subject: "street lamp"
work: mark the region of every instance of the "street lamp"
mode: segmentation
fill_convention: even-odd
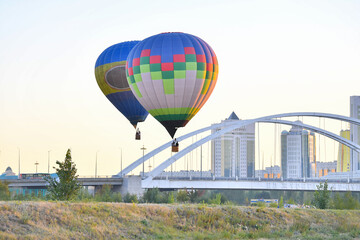
[[[48,173],[49,175],[50,161],[50,152],[53,150],[48,150]]]
[[[144,176],[144,152],[146,149],[143,144],[143,147],[141,149],[143,152],[143,178]]]
[[[20,148],[18,148],[18,177],[20,180]]]
[[[95,178],[97,178],[97,167],[98,153],[100,151],[97,151],[96,154],[95,168]]]
[[[123,172],[122,174],[123,169],[122,164],[122,148],[120,148],[121,152],[120,156],[120,160],[121,174],[120,174],[122,178],[123,176]]]
[[[36,170],[36,174],[38,171],[38,165],[39,165],[38,161],[35,162]]]

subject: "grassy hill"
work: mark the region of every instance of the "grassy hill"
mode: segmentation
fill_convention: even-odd
[[[148,239],[236,239],[253,238],[294,239],[360,239],[360,211],[337,210],[287,209],[229,206],[187,205],[178,204],[168,205],[143,204],[107,203],[35,202],[16,202],[0,202],[0,239]]]

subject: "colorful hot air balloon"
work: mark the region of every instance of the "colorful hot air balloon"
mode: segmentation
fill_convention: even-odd
[[[98,85],[104,94],[113,105],[129,120],[132,125],[136,128],[138,122],[143,122],[149,114],[137,100],[130,89],[126,77],[125,70],[126,60],[128,55],[131,50],[139,41],[130,41],[116,44],[104,50],[97,59],[95,67],[95,74]]]
[[[218,73],[218,64],[216,56],[211,47],[203,40],[195,36],[184,33],[164,33],[152,36],[142,41],[131,50],[127,59],[126,72],[128,81],[131,89],[135,96],[148,112],[158,120],[167,130],[173,139],[173,137],[178,127],[184,127],[188,122],[201,108],[205,103],[211,94],[216,84]]]

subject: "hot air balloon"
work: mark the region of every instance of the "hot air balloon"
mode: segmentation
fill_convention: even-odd
[[[138,122],[142,122],[147,118],[148,113],[135,97],[129,87],[126,77],[125,70],[126,60],[130,51],[140,41],[129,41],[116,44],[104,50],[97,59],[95,67],[95,74],[97,82],[101,90],[111,103],[129,120],[132,125],[136,128]]]
[[[211,94],[217,82],[218,70],[218,64],[216,56],[211,47],[204,41],[196,36],[184,33],[164,33],[152,36],[142,41],[131,50],[127,59],[126,72],[129,85],[135,96],[148,112],[164,126],[172,138],[173,138],[178,127],[183,127],[190,121],[206,102]]]

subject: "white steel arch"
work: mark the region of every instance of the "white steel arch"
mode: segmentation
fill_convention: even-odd
[[[339,136],[331,132],[318,128],[313,126],[295,122],[283,120],[275,120],[269,119],[271,120],[261,120],[257,122],[270,123],[277,123],[294,126],[299,126],[305,129],[307,129],[325,136],[330,138],[349,147],[350,148],[360,153],[360,146],[353,142],[349,140]]]
[[[320,117],[334,119],[343,121],[360,126],[360,120],[358,119],[340,115],[326,113],[314,112],[296,112],[294,113],[287,113],[271,115],[254,119],[258,121],[274,119],[275,118],[292,117],[301,116],[316,117]],[[129,173],[144,162],[159,153],[171,146],[172,140],[166,143],[148,153],[142,157],[141,157],[132,163],[121,172],[116,175],[123,176]],[[194,136],[203,132],[211,130],[216,128],[221,127],[231,126],[237,123],[236,121],[232,122],[225,122],[217,124],[194,131],[177,138],[178,142],[180,142],[190,137]],[[247,120],[242,120],[245,121]]]
[[[209,135],[209,136],[203,138],[174,155],[162,163],[147,175],[147,179],[143,180],[146,187],[146,182],[151,181],[155,177],[161,173],[161,172],[172,164],[185,155],[203,144],[213,139],[233,130],[234,129],[248,125],[257,122],[262,122],[277,123],[301,127],[307,129],[311,130],[318,133],[333,139],[341,143],[358,152],[360,152],[360,146],[346,139],[335,134],[319,128],[309,125],[303,124],[298,122],[294,122],[282,120],[276,120],[266,119],[260,118],[262,119],[245,120],[241,120],[237,121],[232,125],[219,131]]]

